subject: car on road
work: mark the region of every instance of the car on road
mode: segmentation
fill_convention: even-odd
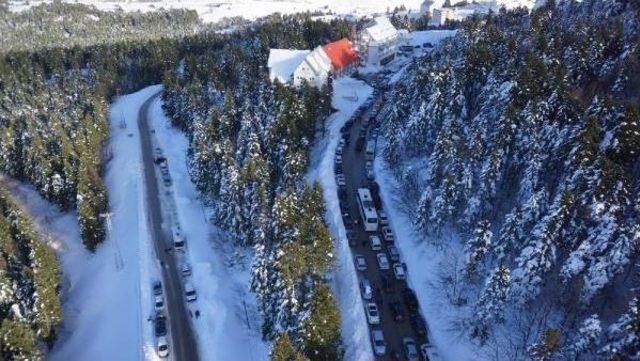
[[[399,262],[400,260],[400,255],[398,250],[395,246],[391,245],[387,247],[390,259],[394,262]]]
[[[162,336],[158,338],[157,345],[157,353],[160,358],[167,358],[169,355],[169,345],[166,336]]]
[[[386,343],[384,339],[383,332],[380,330],[372,330],[371,333],[371,340],[374,352],[376,355],[381,356],[385,355],[386,351]]]
[[[186,262],[184,262],[180,264],[180,271],[183,277],[187,277],[191,275],[192,274],[191,265]]]
[[[354,231],[347,231],[346,234],[347,239],[350,247],[355,247],[356,245],[356,236]]]
[[[411,314],[417,314],[419,307],[418,301],[415,294],[411,289],[407,288],[403,291],[403,299],[405,304],[409,310]]]
[[[338,191],[338,195],[339,199],[344,201],[345,200],[348,198],[348,194],[345,188],[339,188]]]
[[[183,249],[185,245],[185,239],[181,232],[181,230],[179,226],[174,227],[174,228],[172,233],[174,246],[177,249]]]
[[[390,264],[387,255],[384,253],[378,253],[376,256],[380,270],[389,270],[390,268]]]
[[[403,349],[405,356],[408,361],[420,361],[420,356],[419,356],[417,347],[415,341],[410,337],[406,337],[402,339]]]
[[[418,314],[411,317],[410,322],[411,326],[416,334],[421,337],[425,337],[426,335],[426,324],[424,320],[421,315]]]
[[[369,324],[374,325],[376,325],[380,323],[380,316],[377,305],[375,303],[371,302],[365,305],[365,311],[367,319]]]
[[[162,283],[159,281],[155,281],[153,284],[153,289],[154,295],[162,295],[163,291],[162,287]]]
[[[361,152],[363,150],[365,142],[365,138],[363,137],[358,137],[356,141],[355,149],[357,152]]]
[[[405,270],[402,264],[400,263],[394,263],[393,267],[393,271],[396,278],[396,279],[401,280],[406,280],[406,275]]]
[[[184,287],[185,295],[187,302],[193,302],[197,300],[197,294],[195,289],[191,283],[187,282]]]
[[[336,154],[338,155],[342,155],[343,153],[343,147],[339,145],[336,148]]]
[[[387,305],[393,318],[396,322],[401,322],[404,320],[405,316],[404,312],[400,303],[398,302],[391,302]]]
[[[359,281],[360,289],[363,299],[367,300],[368,301],[372,299],[373,297],[373,293],[370,281],[368,279],[364,278]]]
[[[162,311],[164,308],[164,300],[162,295],[155,295],[154,307],[156,311]]]
[[[382,250],[382,243],[381,238],[375,235],[370,235],[369,238],[371,249],[374,251],[378,251]]]
[[[340,173],[335,176],[337,186],[340,187],[346,187],[346,180],[344,174]]]
[[[382,290],[386,293],[393,293],[394,289],[394,284],[393,280],[389,276],[382,274],[380,276],[381,280]]]
[[[429,344],[421,344],[420,349],[422,356],[425,361],[442,361],[442,359],[437,351],[433,345]]]
[[[383,210],[379,210],[378,213],[379,222],[381,226],[388,226],[389,224],[389,220],[387,215],[385,211]]]
[[[395,239],[392,231],[389,226],[383,226],[381,229],[382,236],[386,243],[393,243]]]
[[[162,312],[160,312],[156,313],[154,328],[155,333],[156,337],[166,336],[167,332],[166,318]]]
[[[355,263],[357,271],[365,271],[367,268],[366,259],[361,255],[356,255],[354,258]]]
[[[350,225],[352,229],[353,222],[354,223],[353,219],[349,213],[344,213],[342,214],[343,222],[344,224],[347,229],[349,229],[351,228],[346,226],[349,225]]]
[[[373,166],[366,165],[368,166],[365,167],[366,175],[367,180],[371,181],[375,179],[374,171],[373,170]]]

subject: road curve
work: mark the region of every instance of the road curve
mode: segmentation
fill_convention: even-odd
[[[162,92],[158,92],[148,98],[139,109],[138,118],[138,124],[141,141],[141,150],[145,183],[145,195],[150,233],[161,266],[164,290],[165,302],[170,329],[170,349],[175,361],[195,361],[199,359],[197,346],[190,322],[190,316],[183,295],[182,279],[172,252],[172,240],[168,229],[163,228],[162,212],[154,161],[154,150],[151,138],[148,116],[150,105]]]

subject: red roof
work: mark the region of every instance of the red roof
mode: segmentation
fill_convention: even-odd
[[[358,55],[356,50],[351,41],[345,38],[341,39],[341,40],[324,45],[323,49],[327,55],[330,59],[334,70],[339,70],[357,61],[358,59]]]

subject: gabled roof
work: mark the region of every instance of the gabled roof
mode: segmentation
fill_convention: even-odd
[[[282,83],[286,83],[291,80],[294,71],[305,59],[309,55],[310,51],[306,50],[275,49],[270,49],[267,65],[270,70],[270,80],[278,79]]]
[[[397,31],[395,27],[391,23],[388,18],[384,16],[379,17],[375,18],[375,24],[365,29],[364,31],[368,33],[372,40],[377,41],[383,41],[389,38],[393,37],[397,35]]]
[[[318,75],[325,73],[328,73],[331,69],[331,61],[325,52],[324,52],[322,47],[318,46],[306,57],[304,61],[308,64],[311,69]]]
[[[324,51],[327,55],[331,62],[332,67],[336,70],[341,69],[357,61],[358,55],[352,42],[345,38],[325,45],[323,47]]]

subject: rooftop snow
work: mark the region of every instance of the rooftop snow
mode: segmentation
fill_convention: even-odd
[[[302,63],[310,52],[309,50],[276,49],[270,49],[268,60],[268,67],[270,70],[270,80],[273,81],[276,79],[282,83],[286,83],[290,81],[293,73],[297,66]]]

